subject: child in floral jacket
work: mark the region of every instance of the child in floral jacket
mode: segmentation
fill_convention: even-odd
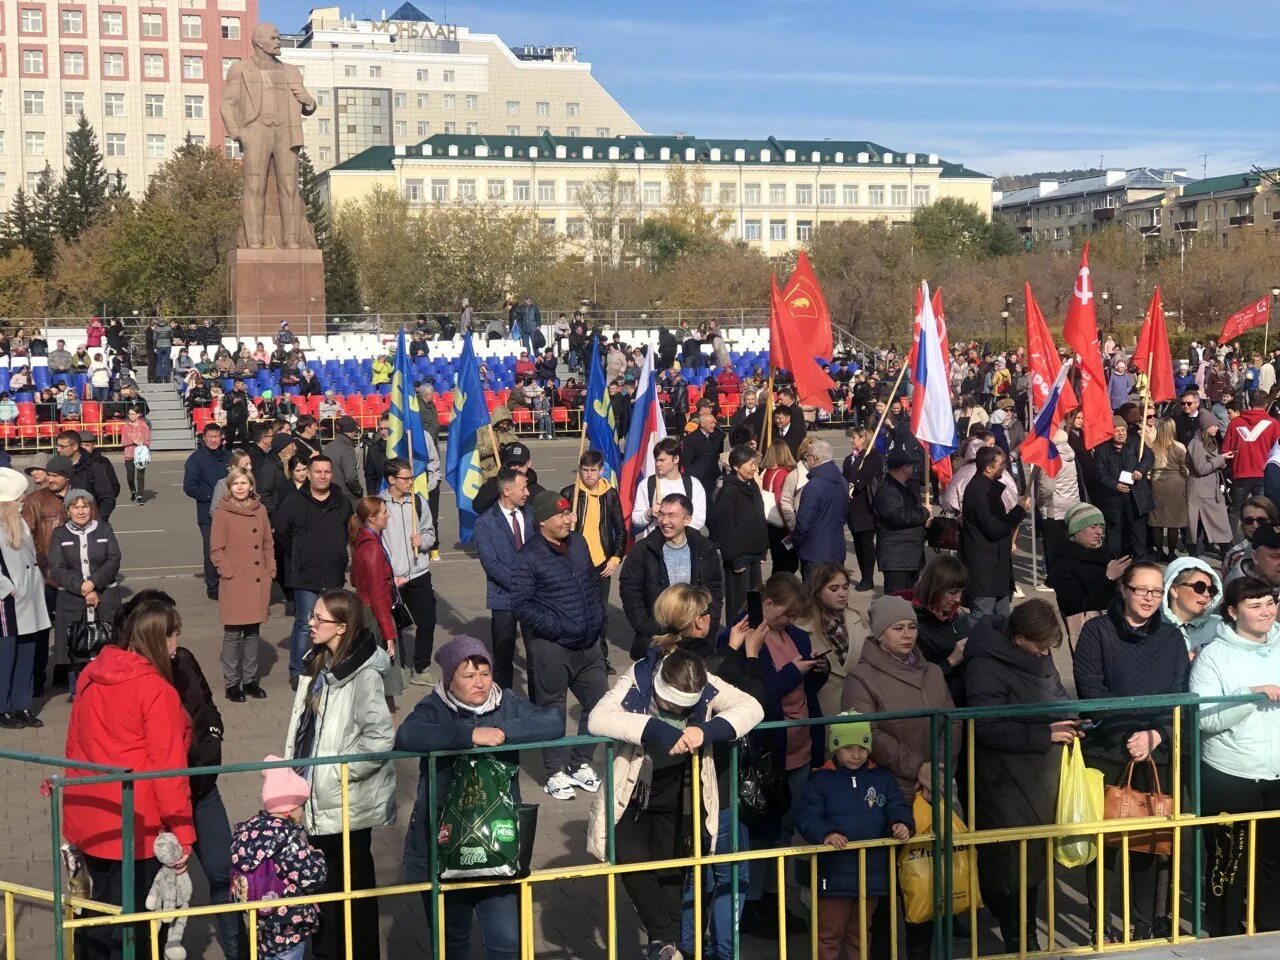
[[[309,784],[291,769],[284,767],[263,770],[262,812],[235,827],[231,851],[233,898],[240,902],[292,898],[318,890],[326,880],[326,863],[322,854],[310,845],[305,831],[301,824],[302,808],[309,798]],[[259,957],[275,960],[302,960],[307,939],[319,928],[319,911],[315,905],[300,904],[292,906],[257,910]],[[281,758],[269,755],[264,761],[275,761]]]

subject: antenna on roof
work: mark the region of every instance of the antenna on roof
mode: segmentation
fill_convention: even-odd
[[[1198,155],[1202,160],[1202,179],[1207,178],[1207,161],[1209,154],[1204,154]]]

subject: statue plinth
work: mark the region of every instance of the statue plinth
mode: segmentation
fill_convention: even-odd
[[[282,320],[287,320],[296,334],[325,334],[326,307],[323,258],[319,249],[292,249],[258,248],[230,250],[228,261],[231,310],[237,319],[239,335],[243,337],[274,336]]]

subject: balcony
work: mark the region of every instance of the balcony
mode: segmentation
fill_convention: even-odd
[[[1140,234],[1144,237],[1160,236],[1161,231],[1161,227],[1158,225],[1150,225],[1139,228]]]
[[[1112,207],[1106,208],[1098,208],[1093,211],[1093,219],[1096,221],[1107,221],[1114,220],[1116,215],[1116,208]]]
[[[1197,221],[1193,219],[1191,220],[1178,221],[1173,224],[1175,232],[1196,232],[1198,225]]]
[[[1250,226],[1254,224],[1254,215],[1250,214],[1232,216],[1229,221],[1229,225],[1233,227]]]

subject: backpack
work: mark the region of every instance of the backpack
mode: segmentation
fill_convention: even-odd
[[[242,903],[281,899],[287,896],[287,888],[273,859],[267,856],[250,871],[234,870],[230,885],[231,896],[234,901]],[[274,912],[275,908],[271,907],[258,908],[258,914],[265,916]]]
[[[651,508],[655,505],[655,499],[657,488],[658,478],[656,474],[651,474],[647,480],[648,501]],[[680,475],[683,485],[684,494],[692,504],[693,499],[692,490],[692,479],[689,475],[682,472]]]

